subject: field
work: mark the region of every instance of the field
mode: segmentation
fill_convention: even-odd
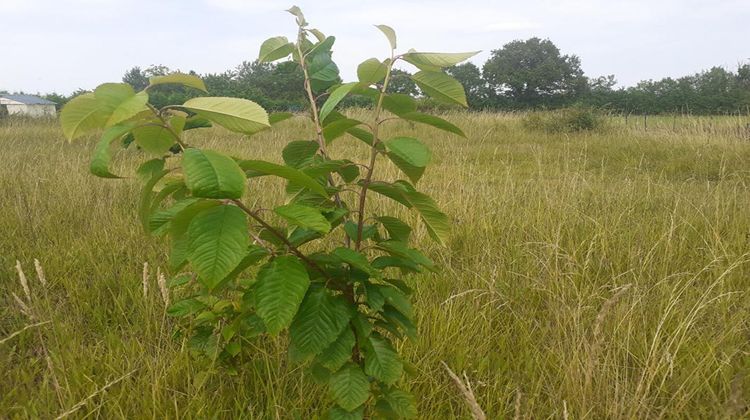
[[[750,142],[738,135],[742,121],[726,120],[726,130],[705,129],[706,122],[682,121],[678,130],[669,116],[646,130],[639,124],[613,121],[608,128],[588,133],[552,134],[525,130],[518,115],[453,113],[445,116],[467,130],[466,140],[425,127],[395,126],[431,145],[434,163],[419,188],[433,195],[455,224],[448,247],[433,246],[422,229],[416,237],[443,271],[408,279],[414,289],[420,339],[401,343],[405,356],[417,367],[408,384],[416,394],[421,418],[469,418],[469,406],[440,361],[470,382],[478,402],[490,418],[739,418],[750,414]],[[134,180],[101,180],[86,172],[94,138],[67,144],[56,122],[20,122],[0,124],[0,418],[51,418],[68,412],[73,418],[311,418],[329,404],[326,395],[280,353],[284,338],[262,340],[242,357],[246,368],[234,377],[191,358],[182,341],[172,338],[174,321],[168,318],[156,283],[143,295],[142,266],[166,267],[166,244],[143,233],[137,219],[138,183]],[[308,138],[310,127],[297,118],[249,140],[216,128],[190,140],[241,156],[277,160],[285,141]],[[15,269],[19,260],[29,281],[32,320],[22,312],[12,295],[25,296]],[[358,156],[364,152],[352,138],[340,138],[332,147],[334,156]],[[133,151],[116,154],[114,170],[126,174],[140,157]],[[273,203],[281,200],[282,185],[272,185],[270,191],[250,198]],[[45,271],[46,286],[39,282],[33,265],[36,257]],[[383,177],[397,177],[397,169],[384,163]],[[262,191],[255,180],[250,191]]]

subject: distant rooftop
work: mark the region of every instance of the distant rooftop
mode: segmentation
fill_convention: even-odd
[[[0,98],[3,98],[22,103],[28,105],[56,105],[56,103],[36,96],[30,95],[3,94],[2,94]]]

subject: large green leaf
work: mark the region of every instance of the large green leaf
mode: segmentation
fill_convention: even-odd
[[[275,258],[260,269],[254,289],[255,305],[257,313],[263,320],[269,333],[275,335],[289,326],[296,313],[304,297],[309,285],[309,278],[304,266],[297,257],[287,255]]]
[[[296,168],[306,166],[311,163],[319,148],[319,144],[315,141],[308,141],[300,140],[298,141],[293,141],[287,144],[282,151],[282,157],[286,165]]]
[[[408,247],[405,243],[395,240],[389,240],[387,241],[379,242],[376,247],[394,256],[396,256],[421,265],[431,271],[436,271],[435,263],[416,250]]]
[[[388,40],[392,49],[395,50],[397,47],[397,39],[395,31],[389,26],[381,24],[382,25],[375,25],[386,37]]]
[[[188,232],[188,259],[199,276],[199,280],[209,289],[213,288],[239,264],[245,255],[249,244],[247,219],[243,211],[236,206],[228,205],[224,205],[206,209],[195,215],[189,225]]]
[[[421,71],[411,76],[412,79],[425,94],[438,100],[450,103],[455,103],[467,107],[467,103],[464,89],[460,82],[445,73],[429,71]]]
[[[352,350],[356,341],[355,336],[351,328],[345,328],[336,340],[318,355],[316,361],[331,371],[335,372],[341,368],[345,363],[351,359],[352,355]]]
[[[399,219],[391,216],[382,216],[374,218],[381,223],[388,233],[391,239],[399,241],[404,243],[408,243],[410,234],[412,230],[411,227]]]
[[[437,205],[432,198],[425,194],[415,191],[408,191],[404,193],[409,201],[421,216],[430,237],[440,244],[445,245],[450,233],[451,221],[445,214],[440,211]]]
[[[348,363],[329,378],[329,387],[332,397],[337,404],[344,409],[350,411],[354,410],[366,402],[370,395],[370,385],[366,376],[359,367],[353,363]]]
[[[413,52],[406,53],[402,56],[404,60],[414,65],[422,70],[431,71],[438,71],[443,68],[452,66],[464,61],[479,53],[479,51],[474,52],[454,53]]]
[[[359,120],[347,118],[342,118],[329,123],[324,126],[323,131],[323,135],[326,143],[329,143],[335,139],[347,133],[351,129],[363,123]]]
[[[323,186],[314,179],[303,172],[292,167],[280,165],[264,161],[256,160],[245,160],[238,163],[243,170],[247,170],[258,172],[267,175],[272,175],[281,177],[286,179],[293,183],[306,188],[328,199],[328,194]]]
[[[152,77],[150,79],[150,83],[147,89],[149,89],[155,86],[167,84],[175,84],[200,90],[207,93],[208,91],[202,79],[196,75],[177,72],[165,75]]]
[[[376,407],[380,412],[381,404],[386,404],[389,411],[385,413],[387,417],[394,417],[408,419],[417,417],[417,410],[415,401],[412,395],[402,390],[395,388],[391,388],[385,391]]]
[[[148,110],[147,103],[149,98],[147,92],[139,92],[120,103],[112,112],[104,126],[106,127],[110,127],[130,119],[143,112]]]
[[[377,193],[387,197],[403,205],[408,208],[412,208],[412,205],[407,199],[404,195],[404,190],[394,184],[381,181],[374,181],[369,184],[369,189]]]
[[[364,417],[364,405],[354,410],[350,411],[344,409],[338,406],[335,406],[330,409],[328,413],[328,420],[362,420]]]
[[[188,252],[190,243],[188,233],[189,226],[195,216],[204,210],[221,205],[218,201],[210,200],[191,201],[188,206],[183,206],[171,219],[168,226],[171,243],[171,248],[169,260],[170,267],[173,271],[177,271],[186,263],[188,256]]]
[[[376,58],[370,58],[360,64],[357,69],[357,74],[359,82],[363,85],[367,85],[367,86],[381,82],[387,75],[387,65]]]
[[[175,144],[176,140],[174,136],[170,130],[159,122],[153,120],[149,125],[139,126],[132,130],[133,135],[135,139],[136,144],[149,153],[153,155],[159,156],[163,155]]]
[[[327,219],[322,215],[320,211],[314,208],[297,204],[289,204],[276,207],[274,210],[275,213],[287,220],[291,224],[325,234],[331,230],[331,225]]]
[[[336,340],[348,323],[351,316],[351,310],[347,302],[340,296],[332,296],[325,287],[311,287],[302,303],[298,312],[290,328],[291,343],[301,354],[313,356],[318,354]]]
[[[350,266],[366,273],[374,277],[379,277],[379,272],[372,267],[366,257],[362,254],[350,248],[342,247],[338,247],[331,253]]]
[[[222,198],[237,199],[241,197],[245,191],[246,177],[242,170],[234,160],[227,156],[214,151],[189,148],[185,150],[182,164],[185,176],[185,184],[194,196],[208,198]]]
[[[343,84],[335,89],[333,91],[330,95],[326,101],[321,107],[319,113],[319,118],[321,121],[325,120],[332,110],[333,111],[336,106],[342,100],[351,92],[351,90],[358,86],[358,83],[354,82]]]
[[[109,165],[111,158],[110,146],[112,142],[119,139],[132,129],[132,125],[119,125],[110,128],[104,132],[101,138],[95,147],[90,164],[90,169],[91,173],[99,177],[106,178],[120,178],[120,176],[111,173],[109,169]]]
[[[397,353],[386,338],[376,333],[372,333],[368,338],[363,347],[365,362],[365,373],[388,385],[394,384],[401,376],[403,372],[403,365]]]
[[[410,95],[404,94],[389,94],[384,96],[383,103],[383,107],[390,112],[399,116],[416,111],[417,107],[416,101]]]
[[[289,56],[294,50],[294,45],[288,41],[287,37],[281,36],[273,37],[268,39],[261,44],[258,60],[260,62],[272,62]]]
[[[103,127],[109,116],[102,108],[93,93],[88,93],[76,97],[69,101],[63,108],[60,116],[60,120],[64,135],[68,140],[72,140],[92,131]]]
[[[418,112],[408,112],[399,115],[402,119],[426,124],[436,128],[456,134],[463,137],[467,137],[460,128],[445,120],[436,116],[431,115]]]
[[[198,97],[187,101],[181,106],[220,125],[231,131],[247,134],[252,134],[270,127],[270,123],[266,111],[259,105],[252,101],[246,99],[222,97]]]
[[[388,157],[415,183],[420,179],[431,159],[431,152],[425,145],[415,138],[407,137],[396,137],[385,142]]]

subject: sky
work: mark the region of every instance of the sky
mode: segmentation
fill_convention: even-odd
[[[297,34],[293,17],[283,10],[295,3],[302,8],[311,26],[337,38],[333,54],[345,80],[355,79],[357,63],[374,56],[384,58],[389,54],[387,41],[373,25],[386,24],[396,29],[400,51],[412,48],[421,51],[456,52],[483,50],[471,60],[480,67],[494,50],[515,39],[525,39],[535,36],[552,40],[564,54],[576,54],[581,58],[583,71],[590,77],[615,74],[619,86],[631,86],[641,80],[682,76],[720,65],[732,70],[750,60],[750,0],[518,0],[514,1],[444,0],[417,1],[395,0],[363,1],[321,0],[0,0],[0,90],[68,94],[79,88],[91,89],[103,82],[120,81],[124,72],[134,66],[165,65],[171,68],[202,73],[219,73],[256,58],[260,44],[269,37],[283,35],[292,38]]]

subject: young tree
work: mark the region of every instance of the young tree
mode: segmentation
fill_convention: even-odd
[[[446,120],[416,111],[416,101],[408,95],[388,93],[393,64],[403,60],[421,69],[410,77],[427,96],[466,107],[466,97],[461,84],[441,70],[466,60],[476,53],[397,53],[396,34],[392,28],[378,24],[390,47],[386,59],[369,58],[357,68],[357,82],[342,83],[331,53],[335,38],[310,27],[297,6],[288,11],[297,17],[298,35],[294,43],[280,35],[262,43],[258,62],[273,62],[290,57],[303,74],[302,91],[308,101],[309,139],[290,141],[281,152],[282,164],[208,150],[182,133],[208,125],[208,121],[234,132],[252,135],[294,115],[287,113],[269,114],[254,101],[225,97],[198,97],[158,108],[148,101],[153,90],[169,84],[206,92],[204,81],[194,75],[176,73],[150,78],[148,87],[138,93],[128,84],[108,83],[67,103],[60,119],[64,134],[69,140],[104,129],[90,165],[92,173],[105,178],[120,178],[110,171],[111,147],[132,136],[142,157],[151,156],[136,170],[144,185],[139,201],[139,213],[146,232],[171,238],[170,267],[175,274],[187,268],[194,274],[174,277],[169,283],[180,290],[180,297],[167,311],[172,316],[190,318],[189,347],[216,363],[231,365],[244,348],[248,355],[258,347],[247,345],[257,336],[288,334],[288,359],[303,366],[312,379],[327,386],[332,404],[328,419],[394,418],[415,418],[416,404],[401,378],[407,369],[396,344],[417,334],[409,287],[403,279],[405,274],[437,269],[434,263],[413,246],[409,223],[385,212],[388,206],[374,205],[373,200],[388,200],[417,214],[430,238],[443,245],[449,238],[450,218],[439,210],[433,199],[416,188],[432,157],[426,144],[415,138],[397,135],[384,128],[398,120],[420,123],[464,137],[463,131]],[[341,101],[353,93],[371,99],[370,113],[360,120],[339,113]],[[370,156],[361,162],[333,157],[336,143],[360,140]],[[260,191],[257,176],[283,182],[285,187]],[[398,174],[379,171],[385,159],[399,169]]]

